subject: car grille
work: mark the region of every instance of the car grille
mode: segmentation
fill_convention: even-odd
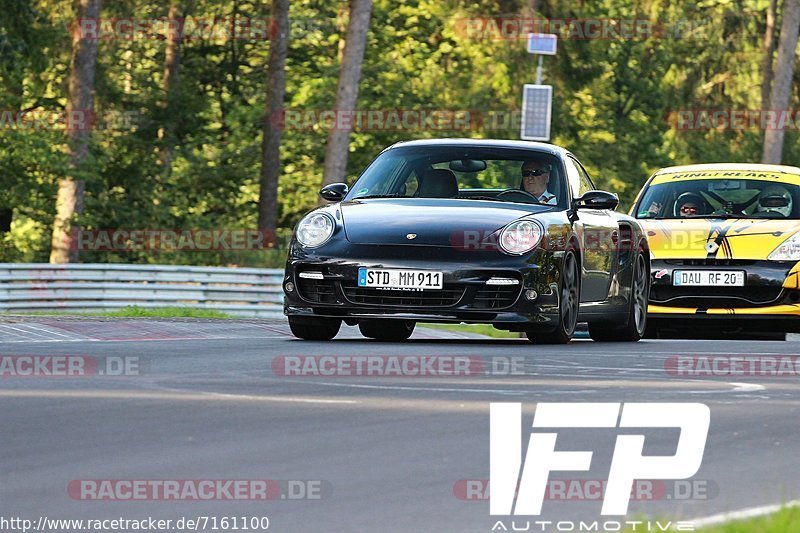
[[[456,305],[463,297],[465,290],[464,286],[445,284],[442,290],[405,291],[399,290],[388,290],[360,287],[350,283],[343,283],[342,289],[347,300],[355,304],[381,306],[406,307],[450,307]]]
[[[510,285],[506,286],[485,286],[478,289],[475,294],[472,307],[479,309],[501,309],[509,307],[515,303],[519,295],[521,288],[519,285]]]
[[[298,289],[302,298],[310,302],[317,303],[336,304],[337,300],[334,281],[330,280],[319,280],[300,278],[298,281]]]
[[[653,285],[651,290],[650,299],[653,303],[684,307],[710,308],[725,307],[751,307],[773,303],[780,299],[783,291],[782,286],[716,287],[678,287],[667,285]],[[686,293],[690,288],[691,294]]]

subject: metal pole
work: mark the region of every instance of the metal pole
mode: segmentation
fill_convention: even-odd
[[[536,72],[536,82],[537,86],[542,84],[543,64],[543,56],[539,54],[538,59],[538,64]]]

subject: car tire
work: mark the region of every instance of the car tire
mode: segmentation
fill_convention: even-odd
[[[648,322],[644,338],[653,339],[657,339],[661,338],[661,330],[659,326],[652,320],[648,320]]]
[[[536,344],[565,344],[570,342],[575,332],[580,305],[580,269],[576,255],[573,250],[568,250],[565,256],[561,276],[561,292],[559,300],[559,324],[555,330],[533,330],[525,332],[528,340]]]
[[[633,270],[631,285],[631,295],[627,323],[621,327],[613,327],[606,323],[588,323],[589,334],[592,340],[600,342],[637,342],[642,339],[647,331],[647,309],[650,285],[650,273],[647,267],[647,260],[644,251],[640,250],[635,260]]]
[[[403,341],[409,339],[415,328],[416,322],[404,320],[364,320],[359,322],[359,330],[364,337],[370,338],[381,341]]]
[[[327,341],[333,339],[339,331],[341,324],[341,320],[332,318],[320,317],[299,317],[289,316],[288,319],[291,332],[296,337],[305,340]]]

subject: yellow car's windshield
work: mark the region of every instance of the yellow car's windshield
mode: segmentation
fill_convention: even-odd
[[[774,179],[719,179],[704,177],[696,179],[690,179],[680,176],[674,179],[662,178],[658,176],[645,191],[635,210],[635,218],[644,219],[720,218],[799,219],[800,185]]]

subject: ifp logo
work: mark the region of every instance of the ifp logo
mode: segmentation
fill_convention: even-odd
[[[590,471],[593,453],[589,451],[556,451],[557,432],[535,431],[544,428],[680,428],[680,434],[674,456],[642,456],[646,435],[636,434],[617,435],[601,515],[626,515],[633,485],[636,479],[653,479],[675,480],[688,478],[696,474],[702,462],[710,421],[710,411],[707,405],[696,403],[537,403],[524,462],[522,455],[522,403],[492,403],[490,407],[490,515],[540,515],[551,471]]]

